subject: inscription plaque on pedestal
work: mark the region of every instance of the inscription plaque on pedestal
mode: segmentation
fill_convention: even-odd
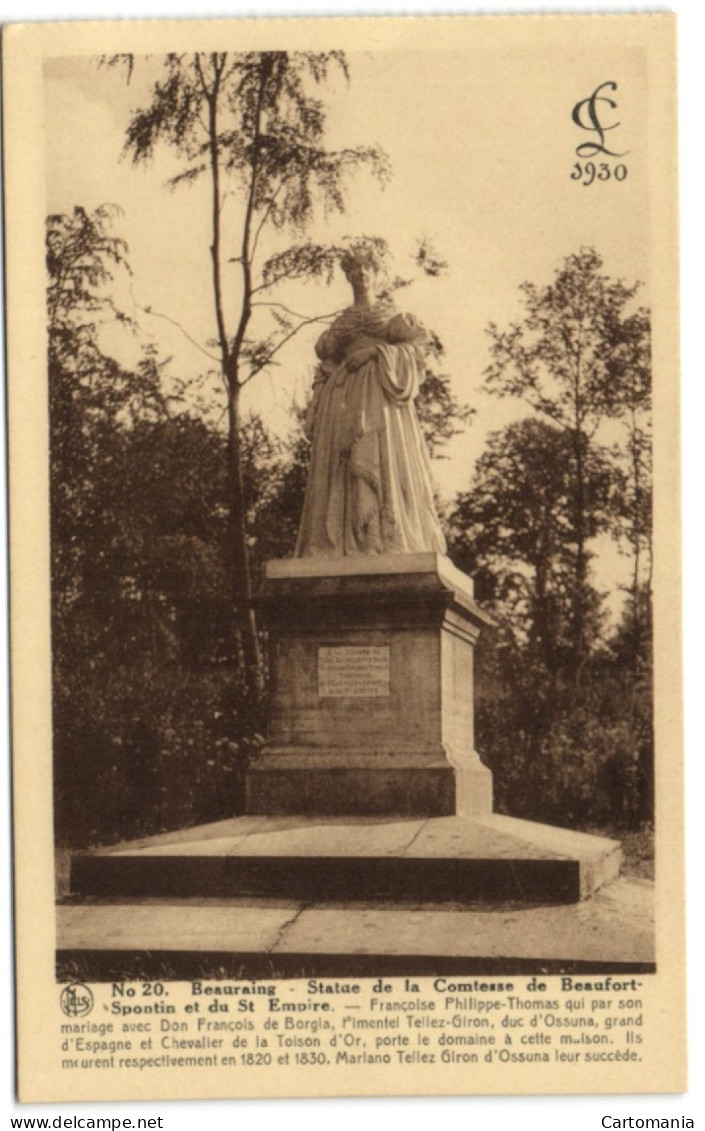
[[[390,696],[390,646],[340,646],[336,647],[318,647],[318,697],[342,697],[377,698]]]

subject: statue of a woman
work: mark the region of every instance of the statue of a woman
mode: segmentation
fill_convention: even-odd
[[[427,453],[414,405],[419,386],[422,347],[427,335],[414,316],[399,313],[390,301],[376,299],[375,288],[378,266],[370,251],[357,249],[343,257],[342,268],[352,286],[354,301],[319,338],[315,349],[320,360],[307,422],[312,448],[307,487],[295,555],[333,557],[346,555],[430,551],[445,553],[445,541],[435,510]]]

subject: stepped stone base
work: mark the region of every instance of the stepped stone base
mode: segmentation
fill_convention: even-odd
[[[488,902],[569,903],[585,899],[618,876],[621,862],[621,846],[611,840],[493,814],[473,819],[455,816],[417,819],[282,817],[244,817],[76,856],[72,862],[71,889],[74,896],[119,899],[142,897],[262,897],[320,902],[343,901],[403,901],[423,904]]]
[[[313,559],[269,563],[259,608],[270,635],[271,693],[268,744],[247,774],[246,816],[77,856],[72,860],[71,896],[126,902],[143,899],[271,900],[344,906],[359,901],[424,906],[442,905],[571,904],[587,898],[620,875],[621,849],[616,841],[492,814],[492,777],[473,748],[473,652],[480,630],[489,620],[473,601],[472,582],[440,554],[413,554],[321,561]]]

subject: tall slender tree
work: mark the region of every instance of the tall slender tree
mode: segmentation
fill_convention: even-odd
[[[637,670],[643,659],[644,634],[650,629],[651,615],[652,535],[652,468],[650,320],[648,311],[640,309],[623,322],[619,379],[613,383],[614,411],[622,424],[624,437],[619,465],[621,473],[615,497],[616,532],[632,561],[628,615],[630,626],[632,664]]]
[[[337,259],[337,249],[306,240],[305,231],[318,209],[343,212],[347,174],[365,165],[382,181],[387,175],[386,156],[372,145],[331,150],[326,143],[327,115],[317,91],[336,71],[347,80],[348,66],[343,52],[276,52],[170,54],[164,58],[148,104],[134,112],[127,126],[125,148],[136,163],[148,159],[162,142],[178,154],[184,168],[170,181],[172,187],[206,178],[209,186],[210,247],[213,310],[220,367],[227,396],[229,492],[232,554],[233,597],[238,611],[244,661],[253,688],[257,684],[259,661],[257,638],[251,603],[251,580],[246,532],[242,458],[241,393],[245,384],[273,362],[279,351],[311,320],[274,297],[275,288],[288,281],[330,275]],[[264,253],[267,230],[286,246]],[[135,61],[125,56],[109,58],[108,63],[126,61],[128,79]]]
[[[602,257],[592,248],[585,248],[567,257],[551,283],[543,288],[527,282],[521,286],[526,312],[524,319],[501,331],[494,323],[489,327],[492,361],[486,372],[486,390],[501,397],[520,397],[536,413],[564,432],[569,442],[569,462],[572,486],[571,538],[574,549],[572,588],[572,627],[575,674],[578,679],[587,656],[591,588],[589,583],[590,541],[605,527],[606,518],[591,495],[589,465],[601,446],[597,434],[602,422],[622,412],[621,394],[633,377],[624,342],[637,331],[630,308],[640,284],[627,285],[604,274]]]

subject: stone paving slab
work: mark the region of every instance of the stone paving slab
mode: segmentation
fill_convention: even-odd
[[[134,846],[120,846],[102,855],[139,857],[166,856],[189,858],[203,856],[229,856],[278,857],[403,856],[410,844],[423,828],[422,820],[381,821],[373,820],[366,822],[338,819],[270,818],[243,818],[253,824],[223,830],[226,835],[162,840],[156,843],[144,842]]]
[[[272,952],[283,930],[301,910],[298,905],[274,908],[262,907],[156,904],[145,903],[101,905],[63,906],[57,909],[57,950],[187,951]]]
[[[228,843],[233,849],[245,838],[252,839],[265,832],[275,837],[284,837],[289,832],[295,837],[310,829],[313,848],[319,829],[326,828],[348,829],[378,827],[383,831],[386,826],[409,826],[409,836],[414,836],[422,822],[422,818],[400,818],[397,822],[393,819],[376,817],[324,817],[282,816],[272,817],[263,815],[249,816],[243,815],[214,822],[118,843],[93,850],[94,855],[131,855],[141,853],[151,854],[156,848],[172,855],[209,854],[208,841],[216,840]]]
[[[333,908],[308,908],[292,921],[275,950],[315,953],[342,952],[481,957],[497,956],[521,958],[593,960],[603,962],[653,962],[653,916],[650,886],[633,889],[631,881],[621,880],[611,886],[608,900],[601,893],[579,904],[556,907],[518,908],[507,911],[425,909],[421,910],[364,908],[353,925],[349,913]]]
[[[330,818],[296,818],[300,825],[282,831],[270,824],[257,833],[249,836],[234,849],[238,855],[336,857],[403,856],[411,843],[421,830],[424,822],[418,819],[402,820],[369,820],[365,822]],[[271,823],[277,818],[270,818]]]
[[[586,856],[601,855],[619,849],[618,843],[601,837],[584,837],[574,841],[572,831],[549,827],[532,822],[492,815],[482,818],[437,817],[427,819],[404,855],[417,857],[474,859],[559,860],[580,859]]]
[[[261,817],[244,817],[240,816],[211,823],[140,838],[110,846],[106,846],[95,850],[96,855],[108,855],[118,852],[130,852],[162,846],[195,844],[211,839],[222,839],[239,835],[236,828],[246,828],[251,832],[267,818]]]
[[[622,878],[585,902],[557,907],[517,907],[497,909],[381,906],[366,904],[330,906],[233,901],[153,901],[61,906],[57,909],[57,949],[66,952],[97,951],[207,952],[282,955],[372,955],[553,960],[607,963],[654,963],[652,883]]]
[[[561,856],[588,857],[602,854],[605,850],[617,850],[620,842],[596,835],[494,813],[483,817],[474,818],[478,827],[499,835],[512,837],[528,844],[533,852],[544,852]]]

